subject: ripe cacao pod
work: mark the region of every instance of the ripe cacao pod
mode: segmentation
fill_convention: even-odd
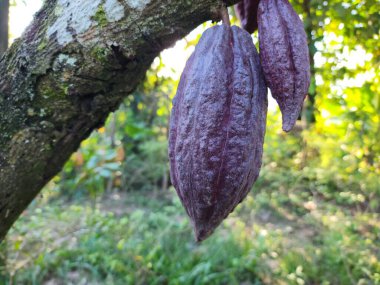
[[[290,131],[293,127],[299,115],[310,84],[310,64],[307,40],[302,21],[292,7],[288,0],[261,0],[259,4],[258,15],[258,22],[260,53],[261,62],[267,84],[271,91],[272,95],[276,99],[282,113],[282,127],[284,131]]]
[[[253,33],[258,27],[257,16],[259,1],[261,0],[243,0],[234,6],[235,10],[236,13],[241,23],[243,28],[250,33]]]
[[[184,69],[173,104],[170,121],[169,140],[169,155],[171,180],[194,226],[196,238],[199,242],[208,237],[229,213],[245,198],[258,176],[261,165],[267,110],[267,91],[258,55],[249,33],[235,26],[219,25],[205,31]]]

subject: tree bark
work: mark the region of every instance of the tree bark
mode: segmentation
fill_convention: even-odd
[[[9,39],[8,40],[9,34],[9,0],[0,0],[0,57],[6,51],[8,47],[8,43]]]
[[[0,242],[14,222],[49,180],[60,171],[65,162],[85,138],[95,129],[103,125],[108,114],[116,109],[124,97],[133,91],[158,53],[171,45],[201,23],[210,19],[219,20],[219,11],[224,4],[222,0],[46,0],[42,9],[36,14],[33,22],[26,30],[21,38],[15,42],[0,60]],[[234,4],[238,0],[229,0],[228,4]]]
[[[0,0],[0,58],[8,48],[9,40],[9,0]],[[7,244],[5,239],[0,246],[0,284],[5,283],[7,278],[6,274],[7,254]]]
[[[315,102],[317,96],[316,87],[316,77],[315,79],[316,74],[314,58],[316,50],[315,45],[315,41],[313,37],[313,28],[316,26],[312,22],[311,1],[309,0],[304,0],[302,4],[303,12],[305,16],[306,21],[305,22],[305,31],[307,36],[309,47],[309,53],[311,72],[311,82],[308,95],[305,103],[305,107],[303,111],[303,117],[305,118],[307,129],[311,125],[315,123],[316,119],[315,114],[316,111]]]

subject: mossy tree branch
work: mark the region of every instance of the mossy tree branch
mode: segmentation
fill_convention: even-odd
[[[60,171],[65,162],[91,132],[102,125],[110,112],[115,110],[125,96],[132,92],[141,80],[155,57],[163,50],[185,35],[202,22],[210,19],[219,20],[219,11],[224,1],[216,0],[47,0],[21,38],[12,45],[0,60],[0,241],[4,238],[10,227],[49,180]],[[232,0],[228,4],[238,1]]]

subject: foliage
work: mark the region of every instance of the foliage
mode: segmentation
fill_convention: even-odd
[[[18,221],[8,238],[8,263],[6,278],[16,284],[130,284],[325,284],[380,284],[379,219],[378,213],[355,211],[350,202],[337,205],[321,199],[307,191],[311,182],[305,179],[297,179],[296,175],[284,175],[287,170],[267,165],[253,192],[209,239],[201,244],[195,243],[187,217],[174,191],[155,193],[137,192],[104,195],[94,204],[73,202],[68,204],[58,201],[48,204],[45,198],[37,201],[22,220]]]
[[[0,283],[25,284],[307,284],[380,284],[380,179],[380,99],[379,36],[380,26],[377,1],[341,1],[293,0],[297,11],[302,15],[310,35],[309,44],[313,57],[315,80],[308,92],[315,95],[315,124],[304,118],[289,135],[282,132],[279,110],[271,106],[268,119],[263,168],[251,194],[223,224],[212,237],[201,244],[194,243],[187,217],[174,192],[169,186],[166,147],[167,127],[170,105],[177,83],[176,79],[165,75],[163,60],[157,59],[148,73],[145,81],[108,120],[106,124],[84,142],[59,175],[45,189],[43,198],[36,201],[16,224],[0,252],[7,253],[7,266],[1,268]],[[185,45],[190,48],[199,40],[200,33],[208,24],[203,26],[187,40]]]
[[[172,188],[168,191],[121,191],[98,194],[96,199],[85,202],[75,199],[69,203],[59,200],[51,202],[49,198],[51,190],[45,189],[46,196],[35,202],[25,217],[18,222],[8,238],[7,253],[7,265],[3,278],[16,284],[119,284],[295,284],[380,284],[380,219],[377,201],[380,197],[376,181],[362,172],[353,177],[348,170],[349,163],[344,160],[333,160],[337,172],[333,172],[320,163],[320,154],[304,143],[304,131],[294,132],[289,136],[281,132],[280,113],[276,112],[269,116],[270,127],[266,135],[264,166],[251,194],[211,237],[202,244],[195,244],[187,216]]]

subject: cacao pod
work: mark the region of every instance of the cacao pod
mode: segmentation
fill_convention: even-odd
[[[261,165],[267,110],[267,91],[258,55],[249,33],[235,26],[219,25],[205,31],[184,69],[173,104],[170,121],[169,140],[169,155],[171,180],[193,224],[196,238],[199,242],[208,237],[229,213],[245,198],[258,176]]]
[[[253,33],[258,27],[257,15],[259,2],[261,0],[243,0],[234,6],[236,14],[240,21],[243,28],[250,33]]]
[[[258,22],[260,53],[261,62],[267,84],[270,89],[273,96],[279,105],[282,115],[282,127],[284,131],[290,131],[293,127],[299,115],[310,84],[310,67],[309,54],[306,34],[301,20],[298,15],[294,10],[288,0],[261,0],[259,4],[258,15]]]

